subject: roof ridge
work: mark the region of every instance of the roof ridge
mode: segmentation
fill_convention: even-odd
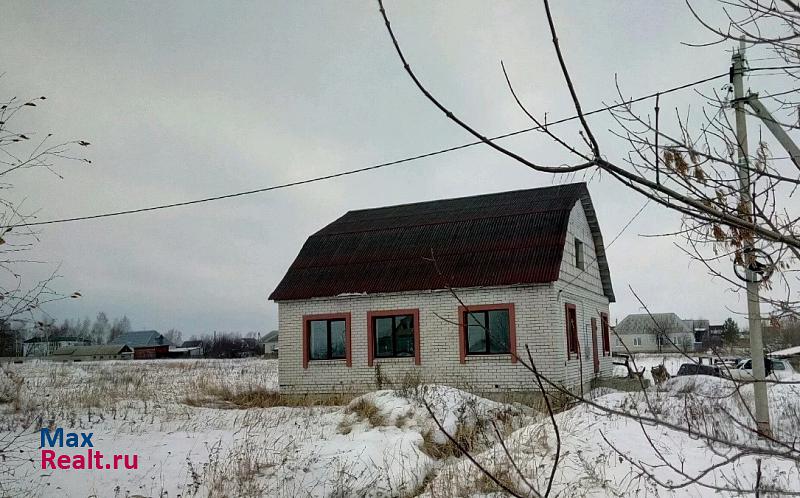
[[[555,190],[563,188],[577,187],[582,186],[588,189],[587,182],[574,182],[572,183],[529,188],[505,191],[501,191],[482,194],[453,197],[440,199],[432,199],[432,200],[403,203],[393,205],[351,210],[347,211],[343,217],[351,213],[386,209],[430,203],[435,203],[468,199],[475,199],[488,198],[494,196],[526,192],[531,192],[539,190]]]

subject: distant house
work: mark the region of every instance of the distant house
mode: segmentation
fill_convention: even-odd
[[[520,365],[518,359],[528,360],[528,347],[539,371],[553,382],[570,388],[587,387],[594,378],[611,375],[608,309],[614,297],[600,226],[585,182],[547,187],[354,211],[349,212],[310,236],[269,299],[278,303],[280,390],[290,394],[368,391],[390,381],[399,382],[409,376],[489,394],[513,391],[529,393],[536,390],[535,376]]]
[[[109,360],[127,360],[132,359],[134,355],[134,351],[126,345],[113,344],[111,345],[96,345],[68,346],[62,347],[51,354],[48,358],[54,361],[67,362],[94,361]]]
[[[48,337],[34,337],[23,342],[23,356],[47,356],[51,354],[61,347],[72,346],[89,345],[91,341],[72,336],[50,336]]]
[[[188,357],[201,357],[205,355],[205,346],[204,341],[200,340],[189,340],[184,342],[180,345],[180,349],[185,349],[189,351]]]
[[[169,352],[170,344],[163,335],[154,330],[145,330],[143,331],[133,331],[124,333],[109,342],[109,344],[120,345],[126,345],[133,349],[134,355],[134,359],[148,359],[165,358],[169,357]]]
[[[273,358],[277,358],[279,350],[278,342],[279,338],[279,330],[273,330],[263,336],[260,340],[263,347],[263,355]]]
[[[627,316],[615,326],[614,343],[614,352],[623,353],[628,352],[656,352],[661,353],[693,350],[696,336],[689,326],[674,313],[653,313],[651,314],[632,314]]]

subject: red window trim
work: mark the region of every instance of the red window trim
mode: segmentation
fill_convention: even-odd
[[[402,315],[412,315],[414,324],[414,365],[421,365],[421,350],[420,331],[419,308],[405,309],[389,310],[371,311],[367,313],[367,337],[368,359],[368,366],[373,366],[375,358],[374,351],[374,318],[380,317]]]
[[[573,352],[571,347],[572,338],[570,335],[570,327],[569,320],[570,310],[575,311],[575,332],[574,337],[576,353],[575,359],[580,357],[580,349],[578,325],[576,306],[570,303],[565,303],[565,313],[566,339],[566,346],[567,360],[571,359],[571,355]]]
[[[303,315],[302,322],[302,343],[303,355],[302,364],[304,369],[308,369],[309,357],[309,352],[308,348],[309,344],[309,329],[308,322],[316,320],[345,320],[345,339],[346,355],[345,360],[347,368],[352,366],[351,347],[351,313],[345,313],[318,314],[308,315]]]
[[[467,354],[466,337],[464,317],[466,312],[477,311],[499,310],[506,309],[509,314],[509,335],[511,362],[516,364],[517,360],[515,307],[514,303],[497,303],[499,304],[458,306],[458,316],[459,330],[458,334],[459,340],[459,355],[460,363],[465,363]]]
[[[609,314],[604,312],[600,312],[601,324],[601,328],[603,351],[603,356],[611,356],[610,337],[610,333]]]

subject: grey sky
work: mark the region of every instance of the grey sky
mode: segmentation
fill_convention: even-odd
[[[47,95],[48,101],[27,114],[25,130],[89,140],[91,165],[63,164],[61,179],[40,170],[17,176],[16,192],[46,220],[190,199],[275,184],[391,160],[471,140],[431,106],[412,85],[395,56],[374,2],[125,3],[99,2],[17,2],[5,6],[0,28],[3,51],[2,97]],[[185,336],[217,330],[266,331],[276,327],[276,306],[266,300],[308,235],[351,209],[546,185],[559,180],[531,171],[481,146],[356,176],[249,197],[155,213],[46,227],[34,256],[61,265],[59,287],[65,291],[80,290],[84,297],[48,307],[56,318],[127,314],[137,328],[180,328]],[[452,109],[490,135],[529,126],[508,93],[499,64],[502,58],[528,107],[552,119],[574,114],[552,50],[542,7],[538,2],[458,2],[388,2],[387,9],[412,65],[425,82]],[[697,49],[679,43],[710,39],[681,2],[558,2],[554,6],[561,41],[586,110],[613,101],[615,72],[627,95],[636,96],[726,71],[731,57],[724,46]],[[684,258],[671,239],[636,236],[679,227],[679,218],[651,205],[609,250],[609,261],[618,301],[611,309],[615,319],[640,309],[627,287],[631,285],[654,311],[673,311],[682,316],[720,321],[730,314],[724,306],[742,310],[745,303]],[[611,240],[645,200],[605,178],[589,183],[606,241]],[[528,134],[505,142],[540,162],[566,162],[569,158],[541,134]],[[614,125],[607,115],[591,118],[609,158],[618,159],[628,150],[606,130]],[[674,116],[674,107],[702,101],[690,91],[665,97],[661,104]],[[565,124],[566,136],[577,138],[577,127]],[[33,277],[53,266],[27,268]],[[719,89],[726,80],[718,80],[702,90]]]

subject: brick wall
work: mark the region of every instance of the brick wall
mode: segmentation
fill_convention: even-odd
[[[511,355],[467,356],[465,362],[460,362],[458,314],[459,301],[447,290],[417,292],[345,296],[297,301],[279,302],[279,379],[282,392],[290,394],[344,392],[362,392],[378,388],[378,371],[383,384],[402,381],[404,376],[412,375],[426,382],[442,383],[478,392],[531,391],[536,389],[534,376],[520,365],[512,362]],[[518,356],[527,360],[526,344],[539,370],[554,381],[573,388],[588,384],[595,375],[587,334],[591,316],[597,318],[601,375],[611,375],[611,357],[603,357],[599,311],[608,312],[608,300],[603,296],[590,231],[579,202],[572,213],[561,278],[557,283],[487,288],[456,289],[459,299],[468,306],[513,303],[515,307],[516,343]],[[419,309],[420,364],[414,365],[414,358],[375,359],[373,367],[368,366],[367,341],[367,312],[396,309]],[[346,366],[346,360],[309,361],[307,368],[303,367],[302,335],[304,315],[351,313],[351,367]],[[564,305],[567,301],[576,305],[581,345],[588,353],[587,358],[566,360]],[[587,272],[575,272],[573,240],[577,235],[584,243]]]

